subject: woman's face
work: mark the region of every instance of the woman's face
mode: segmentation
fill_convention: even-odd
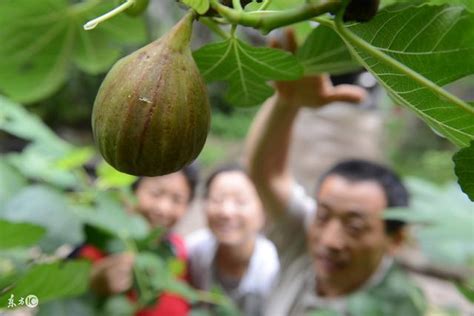
[[[138,188],[136,190],[136,195],[138,200],[137,211],[145,217],[153,228],[160,226],[169,229],[174,226],[177,222],[185,213],[189,205],[190,197],[191,193],[190,188],[182,171],[170,174],[156,177],[144,178],[140,181]]]
[[[205,202],[205,209],[209,227],[217,239],[219,243],[231,246],[245,244],[249,239],[253,239],[263,226],[264,218],[262,205],[255,188],[253,184],[247,176],[241,171],[226,171],[219,174],[214,178],[209,187],[208,195]]]

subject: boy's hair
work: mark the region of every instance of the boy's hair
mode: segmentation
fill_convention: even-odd
[[[380,185],[380,186],[384,191],[387,203],[387,207],[407,207],[409,204],[409,193],[398,176],[391,169],[373,162],[365,160],[351,159],[336,164],[319,178],[318,188],[328,176],[337,175],[354,182],[363,181],[373,181]],[[403,221],[395,220],[385,220],[385,229],[388,234],[394,233],[400,230],[405,224]]]
[[[238,171],[247,174],[245,170],[240,164],[236,163],[230,163],[221,166],[215,169],[211,173],[206,180],[204,190],[204,197],[207,198],[209,193],[209,190],[210,186],[217,176],[222,173],[227,172]]]
[[[186,181],[190,190],[190,194],[189,201],[192,201],[195,196],[195,193],[196,189],[199,179],[199,168],[196,161],[184,167],[180,170],[177,172],[182,172],[186,179]],[[138,177],[134,182],[131,187],[134,192],[136,191],[140,183],[144,177]]]

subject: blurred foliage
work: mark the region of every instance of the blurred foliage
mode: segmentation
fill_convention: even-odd
[[[423,251],[431,260],[445,264],[452,264],[460,266],[471,266],[474,262],[474,215],[474,205],[460,189],[458,184],[452,183],[441,186],[416,178],[405,179],[412,197],[410,208],[394,208],[387,211],[384,217],[388,219],[399,219],[415,225],[415,236]]]
[[[120,252],[126,250],[134,252],[137,256],[134,274],[137,279],[135,287],[139,297],[138,303],[126,302],[122,297],[114,297],[100,308],[108,315],[118,315],[114,311],[133,311],[142,306],[155,302],[157,296],[164,291],[175,293],[191,301],[209,300],[208,294],[195,291],[188,285],[177,279],[177,275],[182,269],[166,247],[154,247],[164,232],[160,229],[150,231],[148,224],[141,216],[127,212],[125,207],[131,199],[130,185],[136,178],[118,172],[103,161],[98,164],[96,179],[86,173],[85,166],[97,155],[91,147],[77,147],[59,138],[43,122],[20,106],[0,96],[0,130],[29,141],[22,152],[5,154],[0,159],[0,266],[0,308],[5,308],[12,295],[18,299],[33,293],[39,298],[41,315],[51,315],[59,311],[87,313],[97,308],[95,297],[79,297],[87,291],[91,263],[75,259],[63,260],[54,253],[65,244],[75,247],[86,242],[97,247],[105,253]],[[214,293],[212,302],[219,304],[230,304],[219,295]],[[36,255],[29,254],[29,249],[34,244],[36,249]],[[73,298],[65,301],[57,299]]]

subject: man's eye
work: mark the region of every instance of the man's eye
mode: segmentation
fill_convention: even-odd
[[[366,228],[366,227],[365,223],[359,220],[355,220],[357,221],[351,221],[346,224],[348,231],[354,234],[358,234],[363,232]]]
[[[318,211],[316,213],[316,218],[319,222],[323,222],[327,220],[329,217],[329,216],[328,212],[322,209],[318,209]]]

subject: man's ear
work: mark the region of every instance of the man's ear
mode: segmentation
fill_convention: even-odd
[[[408,231],[406,227],[402,227],[396,231],[387,236],[387,237],[389,241],[389,245],[388,250],[391,255],[395,254],[399,248],[403,245],[408,238]]]

